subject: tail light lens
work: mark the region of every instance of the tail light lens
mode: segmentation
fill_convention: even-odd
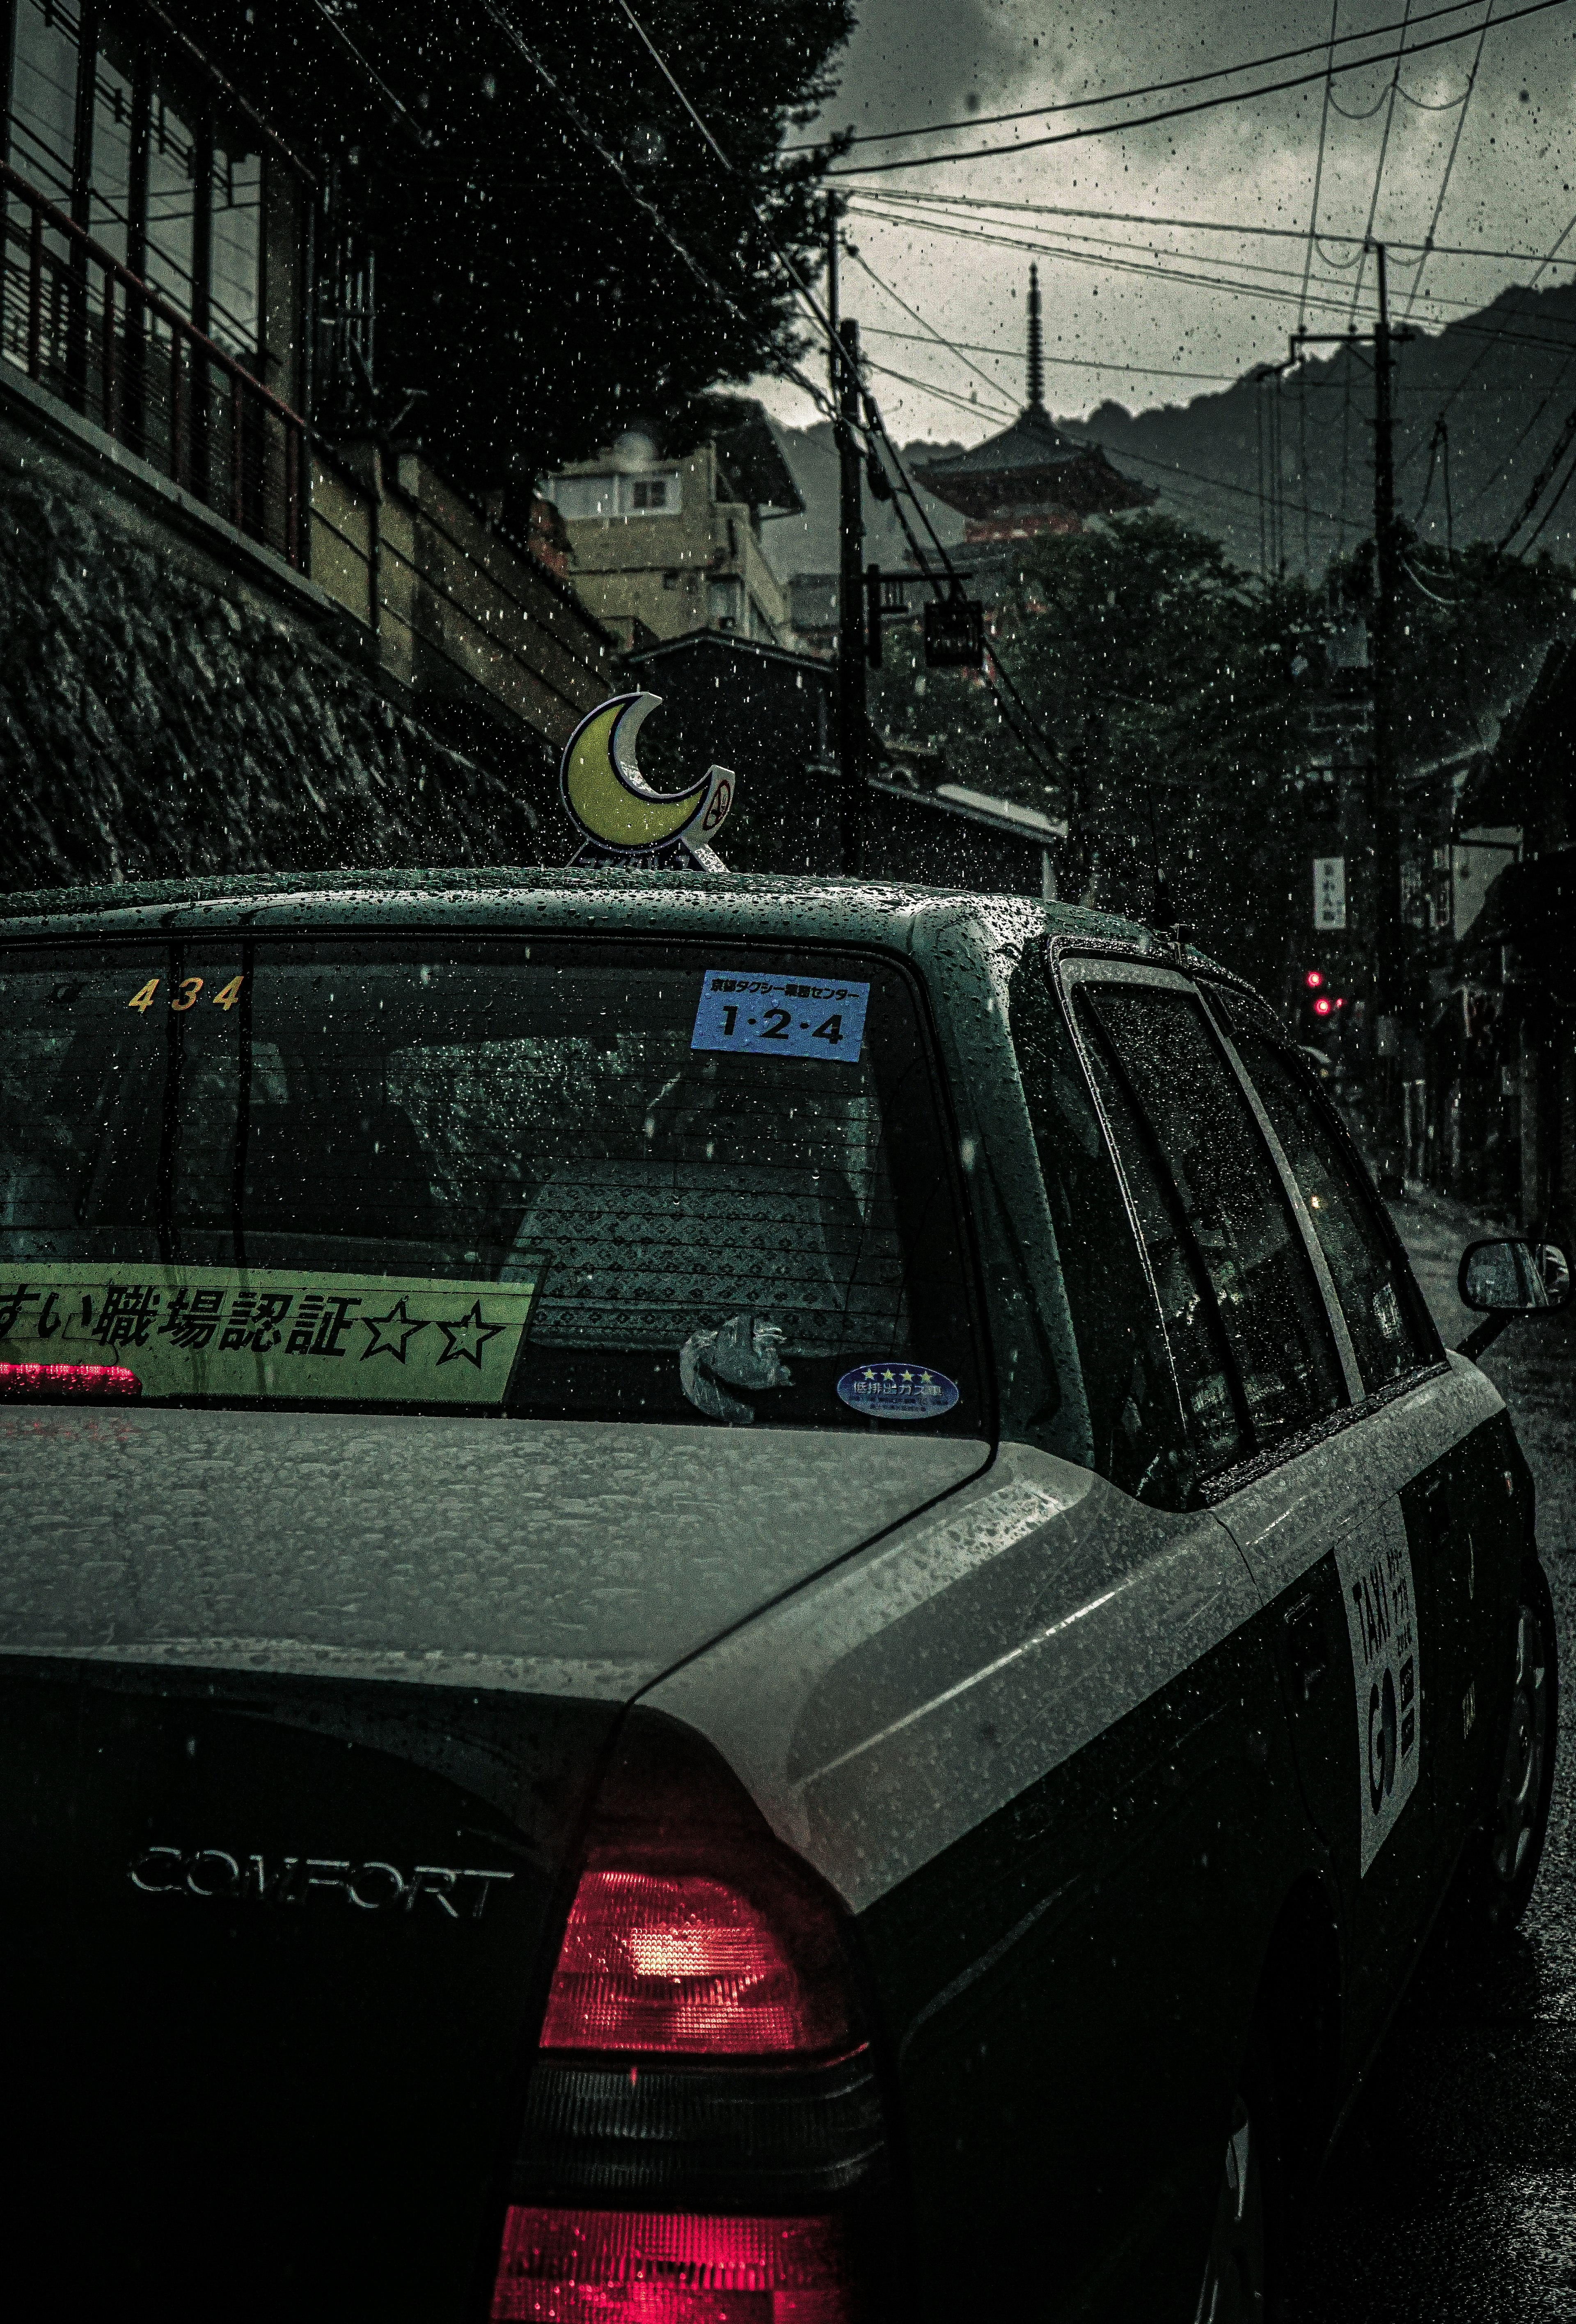
[[[143,1387],[137,1374],[124,1366],[56,1363],[0,1362],[0,1396],[27,1397],[139,1397]]]
[[[844,2233],[836,2218],[705,2216],[681,2213],[616,2212],[518,2206],[510,2209],[491,2313],[494,2319],[530,2319],[530,2324],[843,2324],[858,2314],[857,2292]]]
[[[854,2324],[869,2254],[885,2240],[887,2149],[880,2091],[864,2036],[839,1900],[774,1833],[734,1776],[700,1739],[652,1713],[635,1712],[599,1799],[594,1835],[566,1924],[530,2084],[494,2283],[493,2317],[552,2324]]]
[[[803,1904],[786,1926],[780,1892],[775,1916],[731,1882],[704,1874],[664,1873],[604,1865],[585,1871],[572,1907],[549,1999],[541,2041],[547,2049],[648,2052],[722,2058],[827,2054],[855,2041],[846,1983],[805,1923]]]

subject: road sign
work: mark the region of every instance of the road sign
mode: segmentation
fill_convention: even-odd
[[[1313,859],[1313,925],[1316,929],[1345,931],[1347,925],[1345,858],[1340,856]]]

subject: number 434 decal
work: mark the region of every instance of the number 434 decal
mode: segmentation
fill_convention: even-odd
[[[206,980],[199,975],[178,980],[171,994],[169,1007],[173,1013],[183,1013],[195,1006],[204,989]],[[162,980],[156,976],[151,978],[132,995],[127,1004],[129,1008],[145,1015],[152,1007]],[[210,996],[211,1003],[227,1012],[239,1000],[244,975],[237,973]]]

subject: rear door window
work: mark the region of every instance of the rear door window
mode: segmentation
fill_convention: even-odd
[[[1163,988],[1113,984],[1086,988],[1084,1006],[1103,1038],[1106,1073],[1124,1096],[1135,1159],[1130,1184],[1163,1160],[1175,1206],[1167,1205],[1175,1237],[1164,1245],[1164,1263],[1175,1276],[1184,1249],[1195,1278],[1202,1273],[1224,1338],[1230,1392],[1249,1449],[1260,1449],[1313,1424],[1345,1403],[1346,1390],[1328,1314],[1286,1194],[1243,1090],[1194,995]],[[1201,1385],[1215,1394],[1212,1374],[1201,1370]],[[1215,1434],[1222,1449],[1227,1435],[1222,1423]]]
[[[1349,1330],[1365,1389],[1373,1394],[1439,1358],[1418,1310],[1419,1302],[1380,1218],[1359,1164],[1300,1063],[1261,1029],[1241,1022],[1239,1011],[1232,1037],[1303,1194]]]
[[[150,1397],[400,1404],[644,1418],[970,1431],[986,1426],[960,1214],[917,993],[892,964],[710,946],[689,953],[623,945],[440,945],[220,941],[13,954],[0,962],[0,1361],[120,1365]]]
[[[1209,1344],[1207,1320],[1202,1349],[1184,1321],[1199,1313],[1198,1287],[1188,1276],[1188,1259],[1166,1235],[1164,1202],[1140,1174],[1134,1190],[1166,1310],[1168,1346],[1111,1156],[1042,960],[1031,948],[1015,973],[1009,1002],[1010,1028],[1056,1241],[1062,1280],[1077,1347],[1097,1471],[1136,1497],[1166,1507],[1185,1502],[1192,1481],[1187,1442],[1203,1410],[1224,1411],[1230,1451],[1236,1426],[1218,1351]],[[1176,1370],[1184,1375],[1193,1423],[1184,1429]],[[1121,1100],[1104,1085],[1108,1115]]]

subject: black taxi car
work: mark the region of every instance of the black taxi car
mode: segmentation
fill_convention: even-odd
[[[13,899],[0,926],[0,1742],[12,2252],[57,2309],[138,2307],[168,2318],[668,2319],[677,2324],[1007,2316],[1215,2319],[1263,2314],[1296,2207],[1438,1912],[1507,1924],[1527,1901],[1547,1817],[1555,1716],[1553,1642],[1527,1471],[1495,1388],[1439,1339],[1351,1143],[1268,1010],[1198,954],[1133,926],[1051,905],[853,884],[591,871],[204,882]],[[1469,1260],[1467,1291],[1488,1309],[1545,1307],[1558,1265],[1503,1244]]]

